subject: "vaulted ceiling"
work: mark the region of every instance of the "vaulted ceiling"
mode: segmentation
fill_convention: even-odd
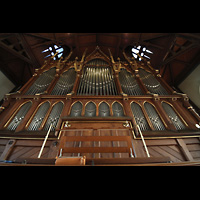
[[[43,66],[45,54],[41,52],[50,46],[55,44],[64,48],[64,57],[68,54],[70,50],[74,50],[70,60],[72,60],[76,57],[80,58],[87,47],[87,54],[91,53],[98,45],[105,54],[109,55],[108,47],[116,61],[119,56],[124,61],[123,51],[125,51],[128,56],[132,57],[131,51],[132,47],[139,45],[144,46],[154,53],[149,55],[151,64],[155,69],[159,69],[161,74],[170,85],[175,86],[200,62],[200,33],[0,33],[0,68],[7,76],[11,80],[18,86],[25,84],[34,73],[34,69]]]

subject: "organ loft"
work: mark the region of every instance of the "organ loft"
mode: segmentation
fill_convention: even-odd
[[[164,165],[199,164],[200,155],[195,155],[200,153],[196,148],[200,149],[200,131],[199,127],[200,118],[189,102],[189,98],[186,94],[175,91],[162,77],[159,70],[153,68],[149,60],[138,53],[131,57],[123,51],[123,59],[119,57],[115,60],[109,48],[102,52],[101,47],[97,46],[89,54],[86,47],[81,57],[71,58],[73,54],[72,48],[65,58],[54,59],[57,55],[49,56],[41,67],[36,69],[33,75],[18,91],[5,95],[0,114],[0,155],[1,165],[46,165],[51,166],[66,165],[134,165]]]

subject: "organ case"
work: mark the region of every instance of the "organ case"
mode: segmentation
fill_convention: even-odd
[[[168,86],[162,78],[157,70],[153,70],[145,60],[131,62],[132,58],[128,58],[125,54],[125,61],[121,61],[115,62],[111,54],[108,57],[98,46],[92,53],[86,56],[86,50],[84,53],[81,60],[68,61],[69,57],[64,61],[60,60],[58,61],[52,60],[47,64],[38,69],[28,83],[15,94],[5,96],[4,103],[5,109],[1,112],[0,131],[0,137],[10,139],[15,138],[18,142],[21,140],[42,141],[48,130],[51,131],[47,141],[53,141],[55,149],[51,145],[47,151],[48,142],[46,148],[46,153],[41,155],[48,158],[67,155],[70,156],[86,156],[86,160],[101,163],[105,159],[113,159],[113,162],[117,161],[116,158],[121,158],[121,164],[123,159],[148,157],[143,143],[142,136],[150,147],[150,156],[156,159],[156,154],[151,144],[156,139],[158,148],[157,153],[164,157],[169,154],[158,151],[160,143],[174,140],[180,156],[179,160],[186,161],[193,161],[194,157],[190,157],[189,150],[183,150],[184,138],[198,138],[200,134],[197,124],[200,122],[200,118],[196,112],[192,109],[185,94],[179,94]],[[18,158],[15,147],[4,159]],[[175,156],[171,156],[169,160],[176,161]],[[36,158],[36,153],[31,156]],[[129,164],[136,161],[131,160]]]

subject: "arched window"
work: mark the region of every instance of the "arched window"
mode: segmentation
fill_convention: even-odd
[[[82,108],[82,103],[78,102],[77,102],[72,106],[70,116],[73,117],[77,117],[81,116]]]
[[[182,130],[186,129],[185,125],[183,124],[181,120],[176,113],[172,107],[168,104],[164,102],[162,102],[162,106],[165,111],[169,117],[173,124],[177,130]]]
[[[141,108],[137,103],[133,102],[132,104],[131,102],[131,107],[135,120],[137,124],[143,132],[144,131],[151,130],[149,126],[145,117]]]
[[[71,92],[73,88],[76,77],[76,73],[74,68],[72,68],[62,74],[59,79],[51,93],[51,95],[65,95]]]
[[[21,106],[21,107],[10,123],[7,128],[7,130],[12,130],[12,131],[16,130],[16,129],[21,122],[22,121],[29,110],[32,104],[33,103],[29,101],[29,102],[26,103]]]
[[[44,131],[45,130],[47,131],[52,123],[53,126],[53,128],[52,126],[51,131],[54,131],[56,126],[57,126],[58,121],[60,117],[63,107],[64,106],[62,102],[60,102],[56,104],[55,103],[54,107],[53,107],[51,112],[44,127]]]
[[[33,131],[38,130],[43,121],[46,114],[50,106],[50,103],[48,102],[46,102],[42,104],[39,108],[33,119],[30,124],[28,128],[28,130]]]
[[[168,93],[165,89],[153,75],[145,70],[141,68],[139,68],[139,72],[140,78],[148,90],[152,93],[153,93],[161,95],[168,95]]]
[[[96,116],[96,105],[92,102],[90,102],[86,105],[85,110],[85,116],[88,117],[92,117]]]
[[[27,92],[24,94],[29,95],[34,95],[38,93],[42,93],[43,92],[47,89],[51,82],[54,78],[56,72],[56,68],[55,67],[41,74],[38,78],[31,86]]]
[[[119,117],[124,116],[123,108],[120,103],[116,102],[112,105],[113,116]]]
[[[104,117],[110,116],[110,108],[108,104],[104,102],[102,102],[99,106],[99,116]]]
[[[146,111],[148,115],[150,120],[151,120],[153,127],[157,130],[165,130],[165,127],[160,117],[155,109],[150,103],[146,102],[144,105]]]
[[[129,95],[143,95],[143,93],[138,84],[135,78],[135,76],[134,76],[125,69],[123,67],[120,71],[119,75],[119,79],[121,86],[123,92]]]

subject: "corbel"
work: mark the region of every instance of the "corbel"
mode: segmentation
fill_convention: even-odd
[[[152,94],[154,102],[155,101],[159,101],[160,99],[158,94]]]
[[[123,100],[129,100],[128,97],[128,95],[124,93],[122,94],[123,96]]]

